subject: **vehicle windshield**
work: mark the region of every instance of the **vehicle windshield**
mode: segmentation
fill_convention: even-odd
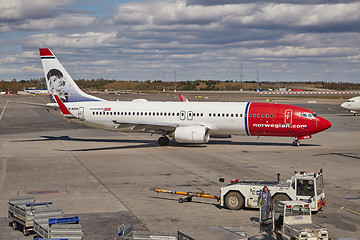
[[[291,206],[287,206],[285,214],[285,216],[295,216],[306,215],[310,215],[310,208],[302,205],[293,205]]]
[[[323,191],[323,186],[324,188],[323,181],[323,176],[321,175],[317,177],[316,182],[316,194],[318,195],[322,193]]]
[[[298,179],[297,182],[297,195],[302,196],[314,196],[314,181],[312,180],[308,180]]]

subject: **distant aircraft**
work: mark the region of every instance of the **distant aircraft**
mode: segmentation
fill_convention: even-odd
[[[359,96],[348,99],[346,102],[345,102],[341,104],[341,108],[342,107],[348,110],[356,116],[357,116],[359,111],[360,111],[360,96]]]
[[[331,127],[331,123],[325,119],[318,116],[312,111],[305,108],[291,105],[267,103],[239,102],[184,102],[180,104],[176,102],[170,102],[148,101],[144,99],[139,99],[131,101],[109,101],[84,93],[79,88],[49,48],[39,49],[49,93],[52,103],[45,104],[49,110],[73,121],[92,127],[115,131],[126,131],[143,132],[162,135],[158,140],[158,144],[162,146],[168,145],[171,138],[180,143],[207,143],[211,137],[217,137],[233,135],[258,136],[271,136],[294,137],[293,145],[300,146],[300,139],[308,139],[314,134],[325,130]]]

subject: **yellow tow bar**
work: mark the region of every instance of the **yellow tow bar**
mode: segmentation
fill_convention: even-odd
[[[191,202],[193,197],[208,198],[213,199],[217,199],[215,200],[219,201],[221,197],[214,195],[205,194],[204,191],[196,192],[183,192],[170,190],[166,190],[157,188],[153,189],[150,189],[158,193],[165,193],[170,194],[183,195],[188,197],[183,198],[179,198],[179,203],[187,202]]]

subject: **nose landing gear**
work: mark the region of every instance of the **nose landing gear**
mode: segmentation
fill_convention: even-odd
[[[296,146],[300,146],[300,141],[298,139],[294,139],[293,144],[291,145]]]

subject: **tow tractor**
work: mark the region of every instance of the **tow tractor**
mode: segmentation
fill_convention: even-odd
[[[329,240],[329,236],[327,228],[316,224],[312,223],[311,212],[309,204],[302,201],[278,201],[274,206],[270,212],[271,205],[265,205],[260,207],[260,215],[259,219],[260,227],[260,231],[265,231],[269,235],[276,234],[276,240],[299,240],[303,239],[310,240]]]
[[[280,176],[279,172],[277,181],[248,180],[240,181],[238,179],[232,180],[229,185],[224,186],[221,188],[220,205],[224,207],[225,205],[228,209],[235,210],[243,208],[258,208],[258,197],[263,187],[267,186],[272,196],[272,200],[273,204],[279,201],[294,200],[300,200],[306,202],[310,207],[311,211],[319,211],[325,204],[325,197],[322,168],[318,173],[310,173],[303,171],[295,173],[293,177],[286,181],[280,181]],[[219,181],[224,182],[222,177]]]

